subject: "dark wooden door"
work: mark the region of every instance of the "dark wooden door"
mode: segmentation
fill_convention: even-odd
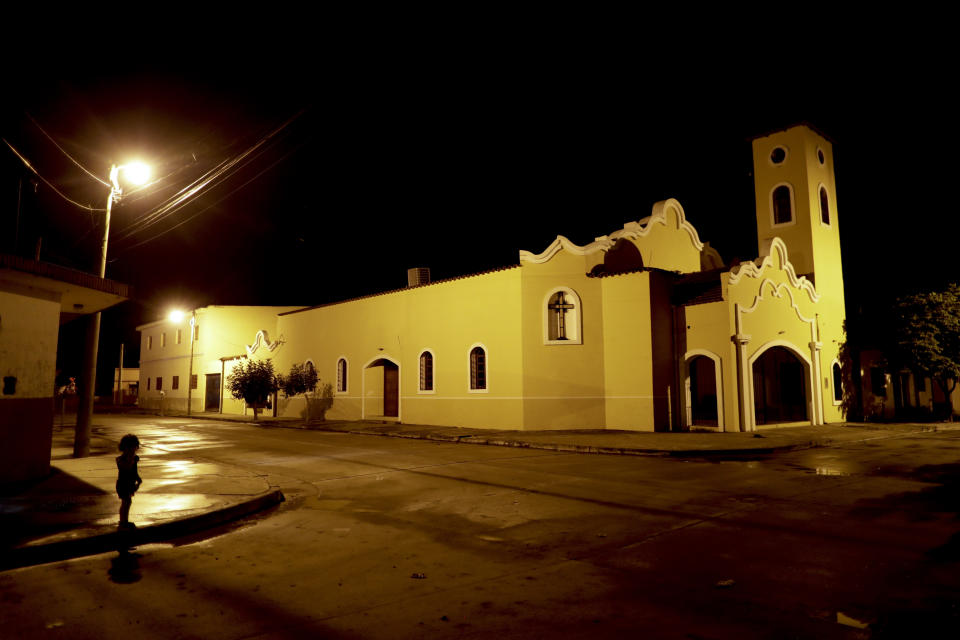
[[[399,374],[398,367],[387,361],[384,365],[384,403],[383,416],[398,417],[399,399]]]
[[[205,406],[205,411],[220,411],[220,401],[221,393],[220,389],[221,383],[221,374],[206,374]]]

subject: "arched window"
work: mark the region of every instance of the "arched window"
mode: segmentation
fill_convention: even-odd
[[[470,352],[470,390],[485,390],[487,386],[486,352],[481,346],[476,346]]]
[[[547,294],[543,310],[544,314],[544,344],[581,344],[581,305],[579,297],[571,288],[560,288],[552,291]]]
[[[833,388],[833,398],[835,403],[841,403],[843,398],[842,377],[842,370],[840,364],[835,361],[832,366]]]
[[[347,392],[347,362],[345,358],[339,358],[337,365],[337,392],[343,393]]]
[[[822,223],[826,225],[830,225],[830,218],[828,196],[827,192],[824,186],[820,185],[819,194],[821,217]]]
[[[420,374],[419,391],[431,391],[434,389],[433,382],[433,354],[429,351],[424,351],[420,356]]]
[[[774,225],[785,224],[789,223],[793,221],[792,210],[792,195],[790,187],[784,184],[776,187],[772,193],[772,201],[773,221]]]

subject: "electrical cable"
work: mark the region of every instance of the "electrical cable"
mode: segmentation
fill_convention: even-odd
[[[4,142],[22,162],[32,172],[46,184],[56,193],[65,200],[82,209],[93,212],[105,212],[106,208],[96,208],[76,202],[64,194],[53,184],[39,173],[26,158],[15,149],[11,143],[4,138],[2,138]]]

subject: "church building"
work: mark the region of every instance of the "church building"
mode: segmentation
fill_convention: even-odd
[[[262,308],[255,331],[250,331],[251,307],[218,307],[220,315],[234,313],[247,330],[244,354],[204,352],[203,332],[192,333],[190,372],[183,355],[162,354],[147,347],[165,330],[163,321],[142,326],[140,402],[148,407],[157,400],[150,379],[163,366],[167,377],[182,364],[182,375],[210,376],[190,407],[203,412],[214,379],[221,397],[227,364],[239,357],[271,358],[279,374],[308,361],[333,391],[327,419],[401,421],[405,423],[500,429],[586,429],[752,431],[765,426],[841,422],[842,376],[837,350],[843,339],[844,301],[832,144],[805,124],[753,139],[757,231],[760,257],[727,268],[716,251],[703,241],[677,200],[656,202],[650,215],[581,247],[560,236],[541,252],[520,251],[518,264],[478,274],[425,283],[412,277],[410,287],[337,303],[297,309]],[[301,416],[307,402],[301,397],[275,399],[276,415]]]

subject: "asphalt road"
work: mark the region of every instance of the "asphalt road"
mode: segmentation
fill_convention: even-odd
[[[152,446],[254,469],[283,490],[288,500],[281,507],[238,525],[172,544],[141,547],[129,556],[109,554],[0,573],[0,638],[245,638],[953,638],[960,637],[960,432],[893,435],[858,444],[751,459],[706,461],[572,454],[283,429],[265,429],[234,423],[118,416],[97,418],[101,433],[114,438],[131,429]]]

